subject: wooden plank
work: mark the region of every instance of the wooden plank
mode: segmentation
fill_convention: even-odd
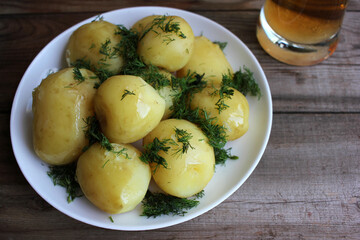
[[[0,4],[0,14],[45,13],[53,13],[76,12],[104,12],[127,7],[146,6],[157,6],[177,8],[192,11],[213,11],[254,10],[254,9],[259,10],[263,4],[265,0],[228,0],[224,1],[220,0],[210,0],[192,1],[188,0],[166,1],[155,1],[137,0],[133,1],[129,0],[121,1],[117,1],[113,0],[109,1],[104,1],[99,4],[99,1],[89,0],[83,1],[79,0],[75,0],[68,4],[64,4],[64,2],[59,0],[43,1],[39,0],[27,1],[20,1],[2,0]],[[348,11],[360,11],[360,0],[350,0],[348,7]]]
[[[360,48],[358,44],[360,29],[352,27],[360,25],[359,12],[351,12],[345,17],[341,41],[333,56],[319,65],[308,67],[294,67],[278,62],[266,54],[261,48],[255,36],[255,29],[258,12],[235,12],[201,12],[201,14],[222,24],[239,37],[252,51],[258,59],[266,74],[271,88],[276,112],[309,112],[313,111],[330,112],[358,112],[360,108],[359,100],[360,86],[359,82],[360,68]],[[91,13],[84,13],[82,14],[50,14],[38,15],[4,16],[0,17],[4,27],[0,29],[0,52],[0,73],[4,80],[0,82],[0,112],[9,111],[16,87],[27,67],[35,56],[46,44],[63,31],[74,24],[94,15]]]
[[[72,219],[57,211],[37,195],[25,181],[15,163],[14,158],[8,155],[0,161],[0,239],[93,239],[97,238],[106,239],[120,238],[127,239],[276,239],[358,239],[360,235],[360,147],[360,114],[275,114],[269,144],[262,159],[254,172],[241,188],[216,208],[188,222],[163,229],[143,232],[121,232],[95,228]],[[6,132],[7,117],[0,113],[0,133]],[[8,142],[7,135],[1,135],[0,143]],[[5,144],[5,153],[10,154],[9,144]]]

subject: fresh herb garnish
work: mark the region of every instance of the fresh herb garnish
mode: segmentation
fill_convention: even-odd
[[[173,196],[168,195],[161,193],[153,193],[148,191],[145,197],[142,202],[143,204],[143,209],[142,216],[151,217],[155,218],[162,215],[170,215],[168,214],[183,216],[188,212],[185,210],[188,210],[197,206],[198,206],[199,202],[197,199],[204,196],[204,192],[202,191],[194,196],[193,198],[180,198]]]
[[[155,172],[159,166],[164,166],[162,167],[167,168],[168,165],[165,159],[161,156],[159,154],[160,151],[167,153],[171,146],[168,145],[173,145],[177,144],[173,141],[174,140],[168,139],[159,140],[158,138],[154,138],[153,142],[144,145],[144,150],[141,156],[140,155],[140,160],[141,160],[146,163],[155,163],[156,165],[154,171]]]
[[[123,94],[121,98],[122,101],[127,95],[135,95],[135,93],[126,89],[125,89]]]
[[[68,193],[67,199],[68,203],[72,202],[76,197],[80,197],[83,196],[81,189],[76,179],[76,162],[61,166],[49,166],[49,171],[47,172],[48,176],[53,180],[54,185],[58,185],[64,187],[66,190],[67,195]]]
[[[257,96],[260,100],[261,96],[261,91],[257,83],[256,82],[252,72],[247,67],[243,67],[244,71],[242,71],[240,67],[239,71],[235,72],[231,82],[233,82],[232,86],[246,96],[249,92],[252,96]],[[230,76],[225,75],[225,78],[228,78]],[[223,77],[223,82],[224,80],[224,75]]]
[[[114,221],[112,217],[113,216],[109,216],[109,220],[113,223],[114,223]]]
[[[85,77],[82,74],[79,68],[75,67],[73,70],[73,75],[74,81],[75,79],[78,83],[79,84],[85,81]]]
[[[117,155],[123,155],[126,159],[130,159],[129,155],[127,153],[127,149],[123,148],[119,150],[118,151],[114,149],[114,147],[106,137],[101,131],[99,122],[98,121],[95,116],[90,116],[83,120],[86,124],[85,130],[84,131],[85,135],[89,142],[88,146],[83,147],[83,151],[85,151],[92,145],[97,142],[104,148],[108,151],[113,153]]]
[[[181,152],[183,154],[187,152],[189,148],[193,149],[193,148],[190,143],[190,139],[192,139],[192,134],[187,132],[186,130],[175,128],[175,136],[178,142],[182,144],[182,146],[177,152],[177,153]]]
[[[218,45],[222,51],[225,49],[228,43],[226,42],[214,41],[213,43]]]
[[[103,16],[101,15],[97,15],[91,22],[99,21],[103,21]]]

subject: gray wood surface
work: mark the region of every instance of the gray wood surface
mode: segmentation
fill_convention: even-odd
[[[320,64],[309,67],[294,67],[276,61],[262,50],[255,37],[255,27],[262,1],[220,0],[197,1],[177,0],[169,2],[161,1],[108,1],[101,3],[97,1],[18,1],[2,0],[0,5],[0,140],[2,151],[0,162],[0,239],[274,239],[360,239],[360,15],[360,0],[351,0],[344,21],[339,45],[333,56]],[[23,177],[12,152],[9,130],[11,104],[18,84],[27,67],[40,50],[57,35],[77,22],[102,12],[124,7],[142,5],[152,5],[176,7],[198,13],[223,25],[239,37],[250,49],[258,59],[263,68],[272,91],[274,114],[272,131],[268,146],[261,161],[249,179],[231,196],[217,207],[190,221],[162,229],[140,232],[126,232],[107,230],[87,225],[71,218],[54,209],[35,192]]]

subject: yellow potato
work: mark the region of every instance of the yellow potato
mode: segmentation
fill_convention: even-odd
[[[36,154],[44,161],[50,164],[57,165],[67,164],[77,159],[81,153],[83,147],[88,144],[83,131],[87,124],[82,120],[94,115],[93,106],[93,100],[96,90],[93,85],[98,81],[93,73],[84,69],[80,69],[81,75],[84,79],[80,84],[80,80],[74,79],[74,68],[66,68],[45,78],[37,88],[33,91],[33,143]]]
[[[83,25],[73,32],[69,40],[66,50],[66,59],[69,66],[77,60],[80,59],[87,61],[96,68],[103,68],[115,74],[119,73],[123,64],[123,58],[118,53],[116,49],[121,40],[121,36],[114,33],[118,28],[117,26],[106,21],[100,20],[102,21],[96,21],[89,23]]]
[[[155,89],[139,77],[128,75],[119,75],[108,78],[99,88],[94,100],[95,111],[102,130],[105,135],[111,142],[118,143],[132,143],[142,138],[157,126],[163,116],[165,109],[165,100],[157,93]]]
[[[240,137],[246,133],[249,127],[249,107],[248,102],[245,96],[234,88],[234,95],[229,99],[224,97],[224,104],[229,107],[223,110],[219,113],[218,107],[216,104],[220,98],[219,94],[213,94],[215,89],[211,87],[207,87],[200,92],[195,94],[190,105],[192,109],[199,107],[199,109],[203,109],[209,113],[211,117],[216,117],[218,120],[217,124],[222,125],[226,128],[227,140],[231,141],[236,139]]]
[[[134,28],[141,30],[137,51],[142,60],[147,64],[151,64],[165,69],[171,72],[181,69],[189,60],[193,51],[194,35],[190,26],[183,18],[176,16],[150,16],[135,23]],[[146,23],[146,27],[142,27],[145,25]],[[178,30],[174,30],[177,28],[178,26]]]
[[[193,54],[188,62],[182,69],[177,72],[177,77],[183,77],[189,73],[195,72],[201,75],[205,73],[204,78],[208,81],[209,85],[217,85],[221,84],[222,80],[222,76],[230,73],[232,76],[233,70],[230,64],[226,58],[223,52],[217,44],[215,44],[205,37],[200,35],[199,37],[195,37]]]
[[[80,186],[85,196],[96,206],[100,209],[111,214],[121,213],[133,210],[143,199],[147,191],[151,177],[150,167],[139,159],[141,152],[132,146],[125,144],[112,144],[113,148],[113,153],[103,148],[97,143],[93,145],[84,153],[80,157],[77,164],[76,176]]]
[[[151,143],[156,137],[161,141],[168,139],[173,142],[166,145],[171,148],[166,152],[162,151],[158,154],[165,159],[168,165],[167,168],[153,163],[150,164],[155,182],[164,192],[171,195],[183,198],[189,197],[201,191],[208,183],[214,174],[215,162],[214,150],[208,143],[207,137],[203,133],[196,125],[186,120],[173,119],[169,119],[163,121],[150,133],[144,138],[144,145]],[[185,131],[193,137],[189,140],[190,146],[184,154],[182,151],[183,144],[177,138],[175,130],[176,128]]]

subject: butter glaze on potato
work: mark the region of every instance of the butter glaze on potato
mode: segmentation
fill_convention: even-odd
[[[90,147],[87,151],[80,156],[77,165],[76,175],[81,188],[87,199],[100,209],[108,213],[113,214],[121,213],[133,210],[143,199],[147,191],[151,177],[150,166],[139,159],[141,152],[131,145],[125,144],[112,144],[114,152],[108,151],[98,143]],[[114,153],[123,150],[120,154]]]
[[[163,121],[151,132],[144,138],[143,144],[145,145],[153,142],[155,137],[161,141],[165,139],[170,139],[175,141],[179,145],[173,144],[166,145],[171,148],[166,152],[160,151],[159,155],[165,159],[168,165],[167,168],[160,165],[158,167],[153,163],[150,164],[152,171],[153,177],[156,183],[162,190],[168,194],[182,198],[190,197],[204,189],[213,176],[215,167],[215,162],[214,149],[207,143],[207,138],[199,128],[194,124],[186,120],[174,119],[168,119]],[[175,134],[175,128],[187,131],[192,137],[189,142],[192,147],[189,147],[186,153],[178,152],[179,148],[183,145],[177,141]]]
[[[154,88],[147,83],[140,77],[128,75],[119,75],[108,78],[99,88],[96,94],[94,101],[96,115],[100,123],[101,128],[104,134],[111,142],[118,143],[131,143],[141,139],[157,126],[164,114],[165,110],[165,101],[157,92]]]
[[[82,148],[86,146],[88,142],[83,132],[86,125],[84,121],[87,117],[94,115],[93,106],[93,100],[96,90],[93,85],[99,81],[93,72],[81,68],[80,71],[85,80],[80,83],[74,79],[73,68],[67,68],[58,72],[51,74],[41,82],[41,84],[33,91],[33,143],[36,154],[44,161],[53,165],[61,165],[70,163],[76,160],[82,152]]]

